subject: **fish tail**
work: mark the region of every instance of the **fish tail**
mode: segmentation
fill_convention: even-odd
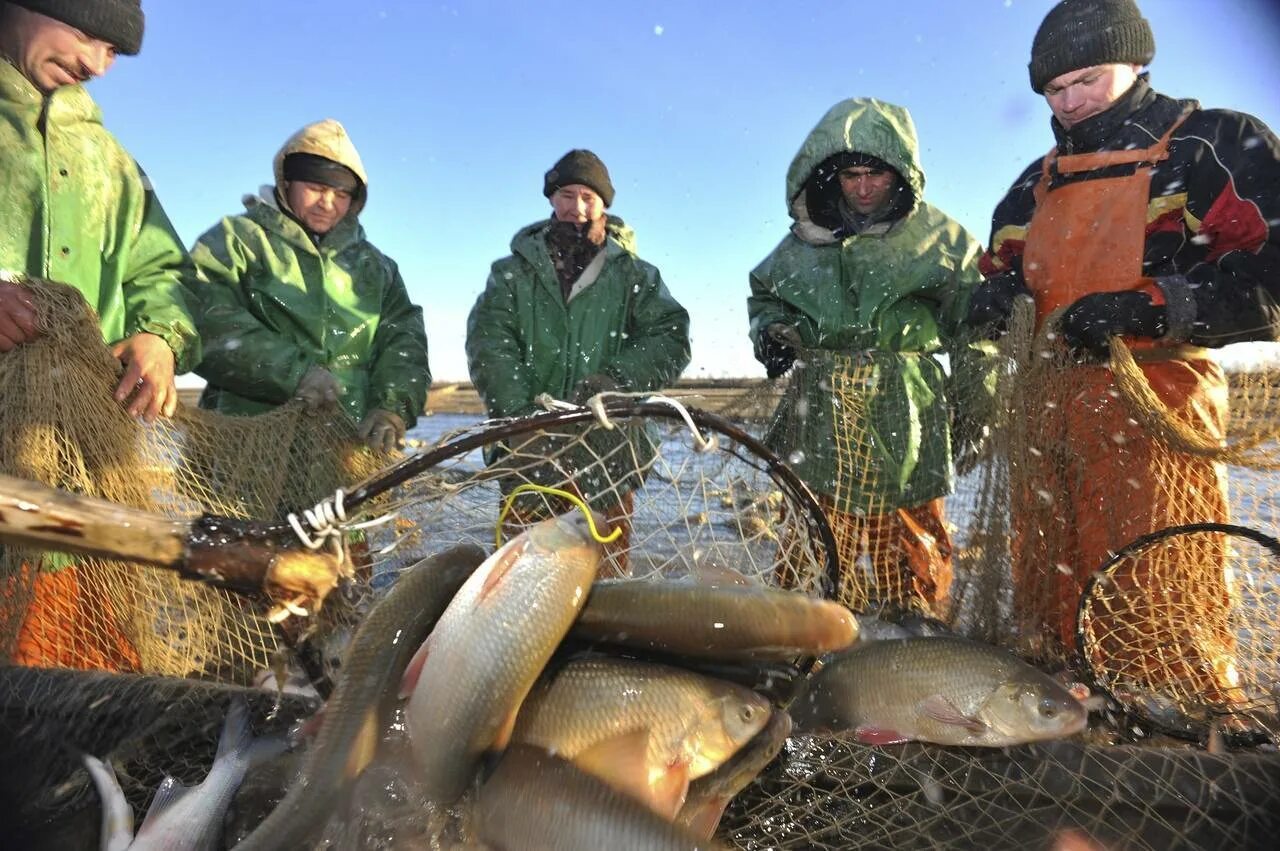
[[[253,743],[252,732],[249,721],[249,712],[247,702],[243,697],[236,697],[231,700],[218,744],[214,762],[221,763],[245,751]]]

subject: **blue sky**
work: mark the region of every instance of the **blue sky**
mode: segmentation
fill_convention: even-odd
[[[484,284],[490,262],[506,254],[515,230],[550,213],[541,192],[542,174],[566,149],[590,147],[606,161],[618,193],[611,211],[635,228],[640,256],[655,264],[692,317],[693,359],[687,377],[762,376],[746,335],[747,274],[787,232],[784,173],[803,137],[829,106],[848,96],[874,96],[908,106],[918,127],[927,182],[926,197],[987,241],[991,210],[1021,169],[1051,145],[1048,107],[1029,88],[1026,67],[1031,39],[1051,0],[907,0],[805,4],[774,2],[419,2],[415,0],[235,0],[219,3],[148,0],[144,49],[91,86],[110,127],[146,169],[181,236],[189,244],[221,216],[241,211],[240,196],[271,180],[271,158],[287,136],[307,122],[331,116],[347,125],[370,175],[370,202],[361,217],[371,241],[399,263],[414,300],[424,307],[436,380],[466,379],[463,344],[466,315]],[[1157,36],[1151,80],[1161,92],[1251,113],[1280,128],[1280,13],[1266,0],[1145,0],[1141,5]]]

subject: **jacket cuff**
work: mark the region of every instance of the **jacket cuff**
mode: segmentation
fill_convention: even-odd
[[[1184,275],[1171,275],[1155,278],[1154,287],[1146,288],[1153,297],[1153,302],[1157,304],[1163,303],[1166,311],[1166,320],[1167,330],[1161,339],[1176,343],[1186,342],[1190,338],[1197,313],[1197,308],[1191,284]]]

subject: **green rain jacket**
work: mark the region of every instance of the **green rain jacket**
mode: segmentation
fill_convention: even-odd
[[[830,109],[805,140],[787,172],[787,203],[794,222],[790,233],[750,275],[749,325],[758,360],[766,360],[766,327],[778,322],[796,326],[808,351],[799,354],[798,365],[765,439],[813,489],[836,498],[840,511],[880,513],[928,501],[951,492],[954,474],[951,459],[946,373],[934,354],[948,351],[954,364],[968,356],[958,341],[971,292],[981,279],[976,265],[982,245],[951,218],[923,201],[925,178],[919,164],[916,131],[906,108],[862,98],[845,100]],[[888,224],[842,238],[808,218],[805,187],[816,166],[845,150],[869,154],[887,162],[903,177],[914,198],[908,213]],[[839,482],[833,418],[845,410],[832,393],[833,353],[871,363],[866,408],[852,430],[866,429],[872,449],[870,459],[845,459],[845,479]],[[861,469],[849,476],[849,463]]]
[[[245,197],[246,213],[225,218],[199,238],[191,253],[206,283],[201,292],[206,306],[199,325],[205,341],[205,357],[197,370],[208,382],[200,406],[234,414],[258,414],[291,400],[303,375],[315,364],[331,371],[343,387],[342,403],[347,413],[358,422],[370,409],[381,408],[400,415],[411,428],[424,407],[431,380],[422,310],[411,302],[397,265],[368,241],[357,219],[365,194],[354,197],[350,211],[332,230],[314,242],[303,226],[281,209],[281,193],[267,186],[259,197]],[[276,186],[283,186],[283,157],[294,152],[313,153],[350,167],[367,185],[364,168],[340,123],[328,119],[304,128],[287,142],[275,158]]]
[[[634,254],[634,233],[618,217],[608,217],[604,264],[596,280],[565,301],[544,238],[550,219],[522,228],[511,241],[512,255],[494,263],[485,288],[469,315],[466,346],[470,375],[491,417],[511,417],[536,412],[534,397],[545,392],[559,399],[569,399],[577,382],[592,373],[607,373],[626,391],[655,391],[673,383],[690,361],[688,312],[670,295],[657,269]]]
[[[10,64],[0,60],[0,221],[0,271],[61,282],[77,288],[98,314],[104,342],[111,344],[145,331],[163,338],[175,355],[176,372],[188,372],[200,358],[200,342],[189,305],[196,302],[185,286],[195,276],[188,255],[138,165],[102,124],[100,110],[82,86],[66,86],[45,97]]]

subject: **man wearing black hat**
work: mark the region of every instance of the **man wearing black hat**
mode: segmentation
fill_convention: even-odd
[[[1135,420],[1108,364],[1109,338],[1120,336],[1133,351],[1152,390],[1174,416],[1210,443],[1223,440],[1227,387],[1222,370],[1204,349],[1239,341],[1276,340],[1280,334],[1280,145],[1264,123],[1249,115],[1167,97],[1153,91],[1143,70],[1156,54],[1152,30],[1133,0],[1063,0],[1048,12],[1034,38],[1029,65],[1031,88],[1048,102],[1056,147],[1024,171],[994,212],[990,247],[981,261],[986,282],[973,299],[969,322],[995,336],[1003,333],[1017,297],[1033,299],[1037,328],[1055,321],[1063,372],[1042,389],[1046,399],[1024,412],[1036,451],[1020,469],[1030,490],[1050,497],[1028,500],[1015,519],[1015,572],[1021,621],[1027,636],[1052,654],[1073,648],[1076,605],[1082,585],[1112,552],[1142,534],[1179,523],[1227,519],[1225,481],[1213,460],[1172,451]],[[1207,694],[1220,697],[1230,684],[1230,637],[1205,628],[1200,642],[1177,649]],[[1210,608],[1224,606],[1229,594],[1220,568],[1199,570],[1184,592]]]
[[[108,71],[117,53],[135,55],[141,48],[144,19],[139,0],[12,0],[0,4],[0,90],[0,217],[6,223],[0,238],[0,271],[12,278],[29,277],[51,279],[77,287],[100,316],[103,337],[127,368],[115,394],[131,414],[149,419],[172,414],[177,404],[174,371],[187,371],[199,358],[199,344],[182,282],[190,275],[189,259],[144,175],[102,123],[99,110],[81,84]],[[37,337],[31,299],[19,284],[0,281],[0,353]]]
[[[397,447],[422,413],[431,381],[422,309],[411,301],[397,264],[369,241],[358,217],[367,199],[367,176],[358,152],[341,122],[327,118],[301,128],[288,139],[273,159],[275,183],[242,198],[246,211],[222,219],[198,239],[191,252],[201,275],[205,310],[199,321],[207,353],[197,371],[208,380],[200,406],[234,414],[258,414],[298,398],[311,413],[346,411],[370,447],[386,453]]]
[[[958,336],[971,292],[978,283],[979,240],[924,198],[925,180],[914,123],[907,108],[872,98],[850,98],[831,107],[804,139],[786,174],[786,203],[793,222],[782,242],[750,273],[749,319],[756,356],[772,379],[791,370],[790,382],[765,439],[788,462],[817,494],[832,528],[841,562],[840,601],[860,611],[872,601],[946,617],[950,599],[952,546],[944,516],[944,498],[953,487],[948,379],[934,353],[951,352],[953,366],[970,358]]]
[[[656,391],[674,382],[690,360],[689,315],[668,291],[657,268],[637,257],[632,230],[617,216],[604,212],[614,201],[614,188],[605,165],[591,150],[570,150],[545,173],[542,190],[554,214],[519,230],[511,241],[512,254],[493,264],[487,283],[468,317],[466,348],[470,375],[491,417],[522,416],[540,411],[534,399],[544,392],[557,399],[581,402],[602,391]],[[589,483],[590,471],[577,478],[587,496],[599,489],[610,489],[610,482]],[[611,473],[597,467],[594,476],[608,478]],[[612,452],[614,458],[634,458],[632,453]]]
[[[100,111],[81,84],[108,71],[117,53],[136,54],[142,45],[143,15],[138,0],[14,0],[0,5],[0,157],[0,356],[39,337],[34,305],[23,278],[44,278],[76,287],[98,314],[102,337],[125,367],[114,395],[132,415],[153,419],[174,414],[178,399],[173,376],[198,362],[201,353],[185,285],[194,273],[188,256],[139,167],[102,124]],[[8,662],[33,666],[138,670],[140,658],[105,601],[81,578],[80,565],[50,553],[34,573],[24,619]],[[0,386],[0,405],[20,403],[5,397],[13,389]]]

